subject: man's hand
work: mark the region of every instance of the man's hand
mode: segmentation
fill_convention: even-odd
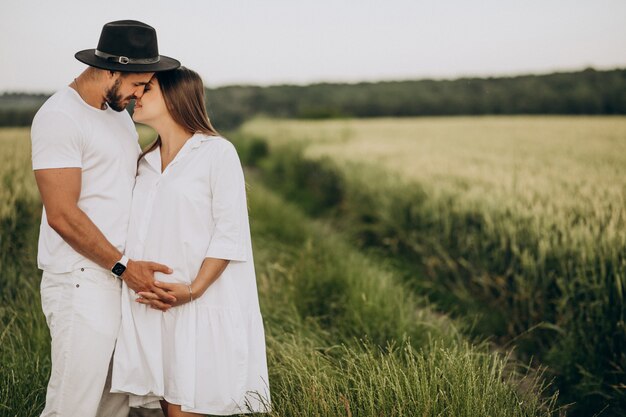
[[[137,302],[148,305],[152,307],[163,311],[167,311],[167,309],[190,302],[192,297],[189,291],[189,286],[185,284],[175,283],[155,282],[155,286],[165,291],[169,295],[175,298],[175,301],[169,305],[165,305],[159,297],[152,291],[143,291],[136,293],[141,297],[136,299]]]
[[[122,278],[126,283],[129,288],[137,293],[144,292],[149,292],[154,295],[159,302],[161,309],[171,307],[177,301],[176,297],[155,285],[154,273],[159,272],[167,274],[174,272],[167,266],[153,262],[129,260],[126,269],[122,275]]]

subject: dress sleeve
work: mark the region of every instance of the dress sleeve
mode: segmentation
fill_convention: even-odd
[[[32,164],[33,170],[56,168],[71,168],[75,167],[82,168],[82,145],[81,134],[78,127],[72,118],[61,112],[49,111],[36,117],[31,128],[32,158]]]
[[[245,183],[241,164],[235,148],[228,141],[219,157],[214,157],[210,176],[212,195],[212,213],[215,224],[215,229],[206,253],[206,257],[239,261],[247,261],[246,245],[249,234],[248,219],[245,190]]]

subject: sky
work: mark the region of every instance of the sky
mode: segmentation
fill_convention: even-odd
[[[597,69],[626,68],[626,1],[622,0],[473,0],[360,0],[262,0],[252,1],[230,0],[134,0],[130,1],[0,0],[0,91],[51,92],[67,84],[86,67],[73,57],[78,50],[96,48],[102,27],[106,22],[126,19],[141,20],[157,29],[160,54],[180,59],[182,64],[198,72],[209,87],[237,84],[305,84],[317,82],[349,82],[473,76],[496,76],[578,70],[591,66]]]

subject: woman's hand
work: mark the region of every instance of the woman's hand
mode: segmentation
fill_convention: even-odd
[[[175,301],[170,304],[163,303],[160,299],[158,295],[151,291],[144,291],[136,293],[141,297],[135,300],[140,303],[148,305],[152,308],[158,309],[166,312],[169,308],[181,305],[191,301],[192,300],[192,296],[190,292],[190,286],[186,284],[176,283],[168,283],[157,281],[153,284],[164,291],[169,295],[174,297]]]

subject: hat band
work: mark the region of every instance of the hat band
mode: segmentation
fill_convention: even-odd
[[[95,51],[95,55],[108,61],[122,64],[126,65],[127,64],[152,64],[156,63],[160,61],[160,56],[153,58],[143,58],[145,59],[130,58],[123,56],[117,56],[102,52],[96,49]]]

